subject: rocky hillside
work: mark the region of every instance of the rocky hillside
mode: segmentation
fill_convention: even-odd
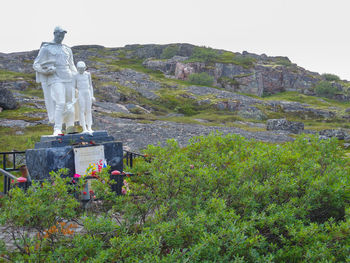
[[[347,110],[350,106],[348,92],[349,83],[331,74],[320,74],[306,70],[294,64],[286,57],[272,57],[245,52],[239,53],[194,46],[189,44],[170,44],[168,45],[128,45],[122,48],[107,48],[100,46],[82,46],[72,47],[75,61],[84,60],[92,74],[97,101],[94,105],[94,117],[95,129],[106,129],[127,146],[134,150],[142,149],[150,143],[164,142],[167,138],[175,138],[184,145],[191,136],[206,134],[215,131],[239,133],[246,137],[266,141],[279,142],[293,139],[294,133],[289,131],[266,131],[266,123],[267,119],[285,118],[291,121],[303,122],[306,132],[314,132],[329,128],[341,128],[346,129],[350,127],[345,121],[350,118]],[[0,53],[0,107],[4,109],[0,114],[0,135],[12,134],[16,137],[12,143],[2,137],[0,143],[4,145],[4,149],[25,148],[24,145],[18,145],[22,138],[35,140],[36,136],[50,132],[47,120],[40,87],[35,82],[35,75],[31,65],[38,51],[4,54]]]

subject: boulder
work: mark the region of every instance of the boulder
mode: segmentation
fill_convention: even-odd
[[[5,88],[0,88],[0,107],[6,110],[10,110],[15,109],[18,107],[17,101],[15,99],[11,91]]]
[[[301,122],[295,122],[289,121],[285,119],[270,119],[268,120],[267,121],[267,130],[277,130],[286,131],[297,134],[301,133],[304,129],[304,124]]]
[[[331,138],[335,137],[340,140],[343,140],[348,137],[348,133],[345,131],[341,129],[324,129],[326,130],[321,130],[319,133],[320,136],[325,136],[323,137]]]
[[[263,120],[267,118],[267,117],[260,109],[250,106],[252,107],[245,107],[239,110],[237,115],[243,118],[258,120]]]

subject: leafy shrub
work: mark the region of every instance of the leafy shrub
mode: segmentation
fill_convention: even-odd
[[[335,88],[332,84],[333,83],[331,83],[327,81],[321,81],[315,85],[315,91],[318,96],[322,96],[330,98],[332,98],[337,92],[336,86]]]
[[[252,57],[248,56],[239,55],[235,55],[232,61],[233,64],[239,65],[245,68],[251,68],[256,63],[256,59]]]
[[[325,73],[323,74],[322,75],[326,81],[340,81],[340,80],[339,76],[335,75],[336,74]]]
[[[275,63],[279,65],[285,66],[289,66],[292,65],[292,64],[288,57],[275,57],[274,60]]]
[[[50,248],[37,250],[32,246],[29,253],[18,251],[4,254],[9,260],[21,262],[78,262],[82,261],[97,262],[345,262],[349,260],[350,235],[350,160],[345,156],[336,139],[320,141],[317,136],[299,136],[295,141],[277,145],[248,140],[236,135],[213,134],[193,138],[187,147],[180,147],[175,140],[169,140],[165,146],[149,146],[145,151],[146,159],[139,159],[132,171],[134,176],[125,178],[129,189],[123,197],[110,195],[110,185],[98,180],[94,186],[98,198],[107,199],[112,208],[106,213],[84,215],[81,221],[85,228],[85,232],[54,241]],[[0,216],[4,222],[16,215],[6,211],[14,207],[6,196]],[[59,202],[61,210],[54,212],[61,218],[76,214],[74,206],[70,209]],[[55,205],[44,201],[39,209],[51,215]],[[11,201],[19,205],[20,201],[12,197]],[[22,207],[20,212],[27,216],[28,212]],[[67,189],[59,194],[67,197]],[[59,189],[64,188],[64,184],[59,184]],[[34,236],[33,244],[39,240]],[[20,190],[12,190],[14,195]],[[51,197],[52,191],[46,194]]]
[[[191,56],[190,55],[190,59],[191,61],[202,62],[206,63],[215,62],[219,57],[219,55],[217,51],[211,48],[203,47],[195,47]]]
[[[179,47],[175,45],[170,45],[164,49],[163,50],[161,56],[162,59],[169,59],[173,57],[178,53],[179,49]]]
[[[206,86],[210,86],[212,85],[214,81],[214,77],[210,76],[208,73],[204,72],[200,73],[194,73],[190,75],[189,76],[189,82],[193,84]]]

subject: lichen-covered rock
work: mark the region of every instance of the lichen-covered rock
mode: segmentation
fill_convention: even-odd
[[[175,75],[176,76],[175,72],[177,63],[185,60],[189,58],[188,57],[174,56],[173,58],[166,60],[159,60],[150,58],[145,60],[143,63],[143,66],[153,70],[158,70],[168,75]]]
[[[275,130],[286,131],[297,134],[301,133],[304,129],[304,124],[301,122],[295,122],[289,121],[285,119],[270,119],[268,120],[267,121],[267,125],[266,129],[269,130]]]
[[[132,104],[126,104],[125,106],[131,113],[138,114],[149,114],[152,113],[148,110],[138,105]]]
[[[336,137],[336,138],[340,140],[344,140],[349,135],[345,130],[339,129],[324,129],[326,130],[321,130],[319,133],[319,135],[324,136],[328,138]]]
[[[98,101],[94,102],[94,108],[95,110],[110,113],[114,112],[121,113],[130,113],[128,109],[123,105],[115,103],[109,102],[96,102]]]
[[[138,92],[144,97],[148,99],[156,99],[160,97],[154,92],[162,88],[161,87],[160,83],[153,81],[150,80],[150,76],[146,74],[142,73],[130,69],[126,69],[115,73],[115,76],[119,84],[134,90]]]
[[[31,126],[35,126],[37,124],[33,122],[28,122],[23,120],[19,120],[5,119],[0,119],[0,126],[5,127],[9,127],[13,128],[14,127],[19,128],[23,128]]]
[[[233,112],[238,110],[241,104],[240,101],[220,101],[214,106],[219,110],[227,110]]]
[[[335,112],[331,110],[327,110],[311,108],[310,105],[302,103],[297,102],[283,101],[270,101],[266,103],[273,111],[281,111],[287,113],[293,113],[304,119],[317,118],[332,118],[335,116]]]
[[[244,107],[238,111],[238,116],[242,117],[243,118],[258,120],[263,120],[267,118],[267,116],[259,109],[255,107]]]
[[[0,107],[6,110],[9,110],[16,109],[18,105],[17,102],[14,97],[11,91],[5,88],[0,87]]]

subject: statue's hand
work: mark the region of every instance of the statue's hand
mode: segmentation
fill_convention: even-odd
[[[46,75],[51,75],[55,73],[56,69],[55,67],[50,67],[48,68],[43,70],[43,73]]]

